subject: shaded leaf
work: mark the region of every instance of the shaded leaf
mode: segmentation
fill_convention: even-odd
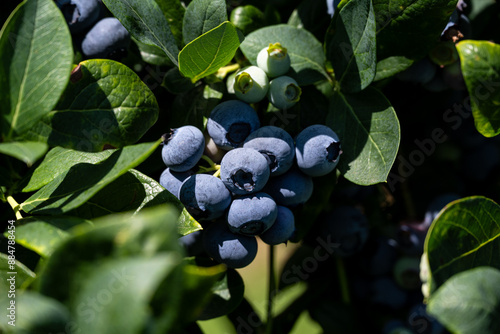
[[[49,257],[51,254],[63,240],[70,236],[70,232],[68,230],[78,225],[85,224],[91,225],[91,222],[82,218],[67,216],[38,216],[36,217],[28,217],[17,221],[18,225],[16,229],[15,239],[16,243],[35,252],[43,257]]]
[[[439,40],[441,34],[457,4],[457,0],[398,0],[394,1],[380,0],[373,0],[373,5],[375,10],[377,39],[377,54],[379,59],[383,59],[391,56],[403,56],[415,60],[419,59],[426,55]]]
[[[12,255],[8,255],[4,253],[0,253],[0,285],[1,291],[6,292],[10,291],[11,282],[13,282],[17,290],[20,290],[24,286],[30,284],[32,280],[36,277],[35,273],[23,264],[14,258],[12,258]],[[11,281],[7,281],[13,276],[15,276],[15,280]],[[11,256],[11,259],[8,257]]]
[[[159,111],[155,96],[141,80],[137,74],[126,66],[116,61],[99,59],[82,61],[72,76],[72,81],[68,86],[56,107],[31,129],[27,137],[39,141],[46,141],[52,146],[62,146],[83,151],[100,151],[109,147],[118,148],[136,143],[142,136],[157,120]]]
[[[73,57],[73,52],[71,36],[64,18],[60,11],[52,0],[29,0],[18,6],[0,32],[0,99],[1,103],[0,107],[1,121],[0,125],[1,137],[6,140],[22,135],[34,125],[47,113],[51,111],[68,83]]]
[[[182,38],[183,22],[179,18],[184,17],[185,13],[185,8],[180,0],[155,0],[158,5],[163,12],[166,18],[169,25],[171,31],[177,43],[177,47],[181,47],[182,43]]]
[[[144,44],[154,46],[159,48],[169,57],[173,64],[178,65],[177,58],[179,51],[176,41],[164,13],[155,0],[103,0],[104,4],[112,13],[118,19],[134,38]]]
[[[428,312],[435,317],[452,332],[457,334],[496,333],[500,332],[500,284],[500,270],[490,267],[477,267],[457,274],[448,279],[432,296],[427,307]]]
[[[131,146],[127,146],[114,152],[105,160],[98,164],[86,163],[81,163],[74,165],[41,189],[21,204],[21,209],[26,212],[30,213],[59,214],[65,213],[82,205],[107,185],[131,169],[138,165],[148,157],[159,145],[161,140],[151,143],[144,143]]]
[[[463,271],[480,266],[492,266],[499,269],[498,254],[500,254],[500,206],[490,199],[479,196],[474,196],[452,202],[445,207],[431,225],[425,241],[424,251],[427,255],[431,279],[430,284],[430,291],[431,295],[452,276]]]
[[[403,71],[408,68],[413,64],[413,60],[403,57],[393,56],[395,57],[389,57],[381,60],[377,62],[376,69],[376,73],[374,81],[377,81],[392,77],[396,74]]]
[[[158,182],[134,169],[130,170],[106,186],[81,206],[71,211],[70,214],[80,217],[90,219],[114,213],[129,211],[139,212],[142,209],[156,205],[169,203],[175,206],[182,211],[182,205],[178,199],[164,188]]]
[[[351,0],[334,15],[332,22],[327,32],[327,37],[325,43],[325,47],[327,58],[332,64],[335,74],[336,80],[340,83],[342,91],[351,92],[357,92],[367,87],[374,80],[376,69],[376,58],[375,17],[372,2],[371,0]]]
[[[338,169],[348,180],[361,185],[369,185],[386,181],[390,170],[395,160],[400,141],[400,128],[398,119],[394,109],[382,93],[373,87],[369,87],[359,93],[351,94],[335,93],[331,100],[326,124],[332,128],[339,136],[343,153],[340,157]]]
[[[193,82],[214,73],[220,68],[230,62],[239,46],[243,38],[232,23],[226,21],[217,27],[205,33],[188,44],[183,48],[179,54],[179,68],[181,73],[187,77],[191,78]]]
[[[8,142],[4,143],[0,143],[0,153],[8,155],[13,157],[24,162],[29,166],[30,166],[34,163],[46,153],[48,149],[48,145],[46,143],[36,142]]]
[[[217,27],[228,20],[226,5],[225,0],[194,0],[189,3],[183,18],[183,39],[185,44],[189,43],[200,36]]]
[[[270,43],[280,42],[282,46],[286,48],[291,60],[291,70],[286,74],[291,76],[301,85],[311,84],[321,80],[330,79],[325,69],[325,56],[322,44],[307,30],[297,28],[290,25],[282,24],[265,27],[257,30],[247,35],[241,45],[241,49],[244,54],[253,65],[256,65],[257,54],[265,47],[268,47]]]
[[[49,183],[61,174],[65,173],[69,169],[75,165],[81,163],[86,163],[97,164],[107,159],[116,150],[107,150],[100,152],[90,153],[59,147],[55,147],[48,152],[39,166],[35,169],[30,177],[29,181],[22,191],[28,192],[37,190]]]
[[[485,41],[479,41],[465,40],[456,45],[460,57],[462,73],[469,93],[472,110],[477,130],[486,137],[492,137],[500,134],[500,45]]]

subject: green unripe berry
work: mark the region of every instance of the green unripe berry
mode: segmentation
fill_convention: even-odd
[[[264,70],[270,78],[277,77],[283,75],[289,71],[291,62],[286,48],[282,47],[280,43],[276,43],[274,44],[269,44],[269,46],[264,48],[258,53],[257,60],[257,66]]]
[[[261,101],[266,95],[268,91],[269,85],[269,80],[266,74],[263,70],[256,66],[250,66],[243,69],[237,73],[234,79],[234,92],[237,97],[241,100],[248,103],[253,103]]]
[[[269,87],[268,98],[271,103],[278,109],[287,109],[292,107],[300,100],[301,90],[297,83],[293,78],[286,76],[280,76],[270,81]]]

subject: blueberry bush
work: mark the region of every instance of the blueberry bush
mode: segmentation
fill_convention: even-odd
[[[0,332],[11,333],[429,333],[500,333],[500,160],[500,5],[494,0],[269,0],[8,0],[0,13],[0,174]],[[247,291],[266,289],[264,300],[258,300]]]

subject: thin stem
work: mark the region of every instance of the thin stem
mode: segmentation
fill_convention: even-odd
[[[339,281],[342,299],[345,304],[350,304],[351,302],[350,297],[347,277],[345,269],[344,263],[341,257],[337,256],[336,258],[337,270]]]
[[[217,168],[216,172],[212,175],[215,177],[219,177],[220,175],[220,171],[221,173],[220,168]]]
[[[274,298],[276,291],[276,277],[274,269],[274,246],[270,244],[269,253],[269,275],[268,298],[267,313],[266,334],[273,334],[273,306]]]
[[[7,201],[10,205],[14,211],[15,215],[17,219],[22,219],[23,217],[21,214],[20,209],[21,209],[19,204],[17,202],[12,196],[8,196],[7,199]]]
[[[207,156],[206,155],[202,155],[201,159],[205,160],[210,166],[214,170],[215,170],[217,165],[216,165],[214,161]]]

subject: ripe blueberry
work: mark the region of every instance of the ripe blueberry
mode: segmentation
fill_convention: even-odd
[[[57,0],[56,3],[60,9],[68,24],[69,29],[71,33],[77,33],[81,32],[95,23],[99,16],[100,8],[98,0]]]
[[[229,190],[235,194],[242,195],[253,193],[261,190],[266,184],[270,175],[270,171],[268,163],[265,157],[260,153],[258,151],[251,148],[236,148],[226,153],[222,159],[220,166],[220,175],[221,179]]]
[[[181,202],[192,216],[198,220],[211,220],[222,216],[231,203],[231,195],[220,179],[211,175],[203,174],[196,174],[189,177],[183,182],[179,191],[179,198]]]
[[[224,264],[231,268],[242,268],[247,266],[255,259],[257,252],[257,241],[255,237],[232,233],[225,222],[221,221],[218,221],[211,224],[204,230],[203,239],[204,248],[208,255],[216,261]]]
[[[317,124],[308,127],[300,132],[296,138],[296,156],[297,164],[301,171],[311,176],[320,176],[328,174],[337,166],[341,152],[341,148],[338,136],[332,129],[324,125]]]
[[[248,136],[251,133],[260,127],[260,122],[256,111],[248,104],[239,100],[229,100],[219,104],[212,110],[207,122],[207,130],[210,136],[214,141],[216,145],[224,149],[229,150],[240,146]]]
[[[198,163],[203,153],[205,146],[205,139],[201,130],[193,126],[188,125],[173,129],[171,133],[165,135],[162,150],[162,158],[165,165],[175,172],[181,172],[190,170]]]
[[[130,43],[130,34],[120,22],[119,20],[113,17],[106,17],[97,22],[87,33],[82,41],[81,48],[84,55],[88,58],[109,58],[121,50],[127,49]]]
[[[287,242],[295,231],[295,224],[294,215],[292,211],[288,208],[284,206],[278,206],[277,208],[278,212],[277,217],[273,225],[266,231],[260,235],[261,240],[267,244],[272,245],[276,245]]]
[[[265,156],[268,161],[272,177],[273,176],[281,175],[290,169],[294,161],[295,153],[295,146],[292,137],[284,130],[275,126],[263,126],[248,136],[243,145],[244,148],[252,148],[258,151]]]
[[[227,218],[229,228],[232,232],[247,235],[260,235],[271,227],[275,222],[278,212],[277,206],[275,202],[268,194],[261,192],[234,199],[229,208]]]
[[[275,177],[270,178],[263,191],[267,193],[275,200],[278,205],[293,207],[304,203],[311,197],[313,190],[313,182],[311,177],[292,167],[290,170],[283,174]]]

